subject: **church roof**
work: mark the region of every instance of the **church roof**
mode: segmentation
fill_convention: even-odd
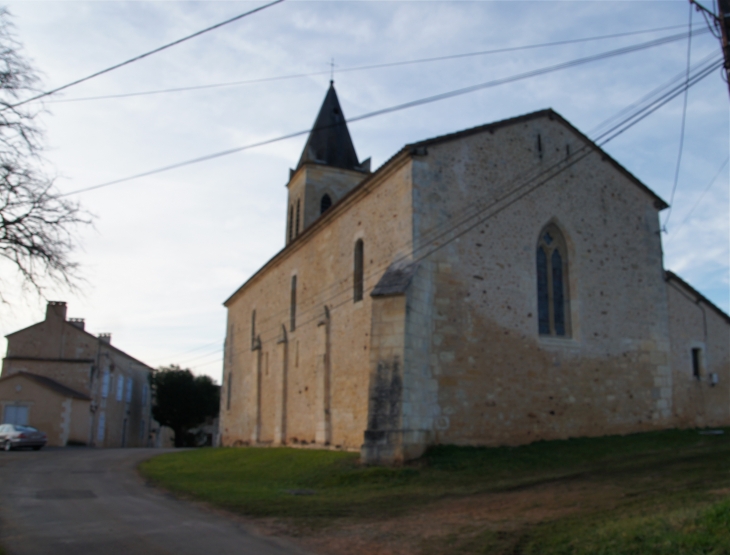
[[[313,162],[350,170],[358,169],[359,163],[332,80],[325,98],[298,163],[297,169],[307,162]]]

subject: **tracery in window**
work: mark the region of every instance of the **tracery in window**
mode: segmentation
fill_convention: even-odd
[[[353,297],[354,303],[363,300],[364,278],[364,245],[362,239],[358,239],[355,244],[354,253],[353,278]]]
[[[332,206],[332,201],[331,197],[327,194],[325,194],[322,198],[320,204],[320,214],[322,214]]]
[[[554,224],[549,224],[541,232],[536,255],[537,278],[538,314],[538,326],[540,335],[563,337],[570,335],[569,316],[568,267],[567,249],[565,241],[561,232]]]

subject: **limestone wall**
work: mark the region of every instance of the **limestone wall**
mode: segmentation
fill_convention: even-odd
[[[395,164],[391,171],[367,183],[329,211],[267,265],[227,301],[228,321],[221,410],[221,445],[285,442],[294,445],[324,443],[349,449],[360,449],[367,422],[372,301],[368,293],[392,261],[410,249],[411,213],[410,171],[408,166]],[[353,302],[353,273],[354,245],[359,238],[364,242],[364,296],[362,301]],[[292,331],[290,323],[291,279],[297,275],[296,327]],[[252,342],[252,312],[256,310],[255,335],[257,341]]]
[[[730,424],[730,322],[693,291],[670,276],[667,282],[667,292],[669,304],[672,373],[674,386],[673,405],[677,426],[684,427],[726,426]],[[698,366],[696,376],[693,359],[692,349],[698,349]],[[717,375],[717,384],[713,383],[712,374]]]
[[[287,186],[289,203],[288,210],[291,210],[294,230],[293,236],[298,235],[320,217],[321,199],[327,193],[334,204],[340,200],[356,186],[367,177],[367,173],[320,165],[313,163],[305,163],[293,176]],[[297,200],[300,205],[300,217],[298,234],[296,230],[296,214]],[[289,212],[287,212],[287,230],[289,223]],[[290,240],[287,234],[287,245]]]
[[[69,441],[88,443],[89,431],[89,401],[65,397],[21,375],[16,374],[0,381],[0,419],[4,413],[5,405],[20,405],[28,407],[28,424],[47,434],[48,446],[65,446]]]
[[[664,285],[656,199],[596,152],[542,185],[551,168],[581,153],[581,138],[561,122],[544,117],[426,147],[427,153],[414,161],[414,237],[423,266],[408,293],[422,314],[432,310],[433,318],[409,322],[409,335],[415,342],[429,336],[430,375],[438,384],[437,400],[423,411],[421,426],[427,426],[431,410],[434,442],[483,445],[516,444],[542,439],[622,433],[671,426],[672,402],[667,303]],[[538,335],[536,251],[541,230],[551,221],[562,230],[568,247],[569,337],[546,337]],[[510,192],[523,185],[521,199],[511,204]]]

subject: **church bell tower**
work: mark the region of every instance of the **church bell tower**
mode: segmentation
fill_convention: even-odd
[[[290,171],[290,178],[287,185],[288,195],[286,245],[291,242],[326,211],[362,181],[370,172],[370,158],[359,163],[332,80],[296,168]]]

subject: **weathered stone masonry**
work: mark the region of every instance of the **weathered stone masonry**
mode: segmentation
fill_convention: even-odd
[[[358,162],[348,134],[322,135],[344,124],[344,118],[323,130],[316,123],[296,171],[290,175],[286,247],[226,301],[229,323],[223,395],[232,401],[220,414],[223,445],[260,444],[317,445],[360,450],[366,463],[391,463],[419,456],[429,444],[448,443],[475,445],[521,444],[537,440],[631,432],[678,426],[730,425],[730,318],[680,279],[663,269],[658,214],[667,204],[557,114],[548,110],[406,146],[374,173]],[[548,277],[539,278],[537,250],[555,239],[560,244]],[[341,110],[332,87],[316,121],[329,121],[327,110]],[[518,196],[553,168],[563,168],[552,177]],[[296,202],[305,207],[294,230]],[[356,261],[358,241],[362,241],[362,269]],[[357,294],[360,271],[365,295]],[[547,279],[550,292],[537,282]],[[326,193],[334,204],[320,202]]]

